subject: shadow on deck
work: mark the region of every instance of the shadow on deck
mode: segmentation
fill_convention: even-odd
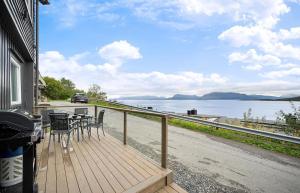
[[[92,192],[99,193],[140,192],[148,192],[146,193],[157,192],[169,193],[176,192],[186,192],[177,185],[172,182],[172,171],[161,167],[132,148],[123,144],[108,134],[105,137],[101,136],[99,141],[95,133],[93,133],[90,139],[85,135],[85,139],[79,142],[73,138],[67,150],[64,141],[61,143],[51,140],[49,148],[49,135],[46,135],[44,140],[38,146],[37,155],[38,153],[38,173],[37,180],[40,193],[78,193],[76,192],[87,193]]]

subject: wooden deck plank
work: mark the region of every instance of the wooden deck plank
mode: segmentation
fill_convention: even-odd
[[[55,143],[55,147],[56,157],[55,155],[56,161],[55,159],[56,165],[55,163],[56,167],[57,185],[57,193],[64,193],[68,192],[68,188],[66,176],[64,164],[63,160],[62,155],[61,145],[59,143]]]
[[[112,137],[110,136],[105,136],[107,137],[102,137],[101,140],[103,140],[105,144],[106,143],[108,147],[113,147],[114,151],[118,153],[122,159],[127,160],[128,160],[132,163],[136,165],[144,171],[146,171],[146,174],[143,172],[146,178],[150,177],[151,175],[155,175],[156,173],[147,166],[148,165],[137,160],[141,159],[136,155],[133,156],[126,151],[126,147],[128,147],[120,143],[111,141]],[[114,140],[116,140],[115,138]],[[109,138],[111,139],[108,139]]]
[[[69,193],[80,193],[80,192],[78,184],[74,170],[72,162],[70,157],[69,152],[64,152],[62,157],[63,157],[64,164],[66,175],[67,180],[68,188]],[[72,148],[70,143],[69,147]]]
[[[78,142],[74,137],[69,145],[68,149],[63,147],[61,143],[51,141],[49,149],[48,145],[49,138],[48,134],[38,148],[37,153],[39,154],[38,165],[39,163],[37,180],[39,184],[39,193],[61,193],[65,192],[74,193],[106,192],[111,193],[131,192],[140,191],[152,192],[156,191],[164,193],[185,192],[178,186],[173,184],[158,191],[158,188],[164,186],[165,180],[170,171],[162,168],[145,158],[142,154],[138,153],[133,149],[120,143],[114,138],[108,135],[98,140],[94,131],[91,139],[85,136],[85,140]]]
[[[74,149],[73,151],[69,151],[70,156],[74,171],[77,181],[79,188],[81,193],[90,193],[92,192],[90,188],[85,175],[81,167],[80,163],[77,158],[75,151]],[[77,142],[73,143],[74,144]],[[74,148],[74,145],[73,146]]]
[[[107,152],[118,162],[126,169],[140,182],[144,180],[145,179],[146,179],[143,175],[139,173],[136,169],[129,164],[128,164],[126,160],[124,161],[119,155],[119,154],[114,151],[113,150],[112,148],[108,146],[102,145],[103,149]]]
[[[80,150],[87,162],[94,174],[97,180],[103,191],[104,192],[114,192],[113,188],[112,187],[106,178],[102,173],[100,169],[98,167],[95,162],[91,157],[87,151],[83,146],[84,145],[80,145],[78,146]]]
[[[52,140],[53,141],[50,141],[48,157],[48,167],[47,171],[46,186],[46,193],[51,193],[56,192],[56,176],[55,155],[55,150],[54,143],[56,143]]]
[[[159,165],[160,164],[149,158],[137,150],[132,147],[128,145],[124,147],[125,151],[131,156],[135,157],[141,162],[145,164],[153,170],[153,171],[158,172],[162,172],[164,169]],[[108,136],[112,138],[111,142],[118,143],[116,144],[121,143],[112,137],[112,136]]]
[[[99,142],[98,139],[96,139],[93,137],[92,136],[90,140],[95,142],[95,144],[98,144],[98,148],[102,153],[119,171],[129,182],[131,185],[135,185],[139,183],[139,182],[126,168],[125,166],[124,168],[122,164],[121,164],[112,156],[113,152],[111,151],[107,152],[106,150],[106,146],[103,145],[103,143]]]
[[[99,193],[103,192],[102,188],[101,187],[98,183],[95,176],[94,175],[93,171],[92,171],[80,150],[79,151],[78,145],[82,145],[81,144],[75,143],[73,143],[73,147],[80,165],[86,177],[88,183],[92,192],[96,193],[99,192]]]
[[[187,193],[187,191],[186,191],[179,186],[175,183],[174,182],[172,183],[167,186],[166,186],[162,189],[156,192],[159,193]]]
[[[39,160],[38,172],[37,179],[37,183],[39,184],[39,188],[40,192],[45,192],[46,188],[47,171],[48,167],[48,142],[49,138],[47,137],[45,137],[43,144],[43,146]],[[42,144],[38,144],[39,147]]]
[[[170,186],[175,190],[180,193],[185,193],[188,192],[175,183],[171,183]]]
[[[147,179],[148,178],[152,176],[154,174],[151,174],[141,166],[135,162],[135,158],[132,159],[125,155],[123,154],[126,153],[118,148],[120,147],[114,146],[113,145],[108,143],[104,140],[103,140],[106,146],[110,148],[110,149],[114,149],[111,151],[113,151],[117,154],[118,154],[119,157],[134,168],[143,176]]]
[[[179,193],[177,191],[170,186],[166,186],[164,189],[169,193]]]
[[[120,153],[116,148],[112,148],[112,146],[104,141],[99,142],[97,138],[91,137],[95,139],[95,143],[99,145],[107,152],[112,156],[131,172],[135,175],[135,177],[141,180],[145,179],[151,176],[151,175],[144,170],[139,166],[133,162],[133,161],[126,158],[120,154]]]
[[[94,151],[97,155],[102,161],[104,164],[116,178],[118,181],[122,186],[125,190],[131,187],[131,185],[125,177],[113,166],[110,162],[101,152],[93,142],[92,140],[92,142],[88,144],[92,145],[90,146]]]
[[[98,167],[101,171],[102,173],[108,181],[116,193],[119,193],[124,191],[124,189],[115,177],[103,163],[101,159],[99,159],[99,158],[93,150],[89,144],[82,143],[82,145],[87,151],[90,155],[90,156],[94,161]]]
[[[116,147],[116,150],[123,152],[123,155],[121,156],[125,156],[130,159],[131,159],[137,164],[145,170],[151,175],[155,175],[155,174],[163,172],[161,168],[152,167],[153,165],[153,163],[150,163],[148,162],[136,153],[130,151],[132,150],[128,149],[128,145],[126,146],[120,146],[121,143],[118,144],[118,142],[110,136],[108,136],[106,137],[111,139],[105,139],[104,137],[104,140],[110,144],[112,146]]]

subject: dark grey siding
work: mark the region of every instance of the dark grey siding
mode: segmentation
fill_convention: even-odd
[[[21,108],[28,111],[32,111],[33,99],[33,69],[34,65],[32,57],[29,53],[18,31],[6,6],[2,0],[0,0],[0,109]],[[22,105],[11,106],[10,93],[10,76],[11,64],[10,60],[13,55],[18,59],[21,65],[21,75],[22,97]],[[23,2],[22,0],[14,1],[15,2]],[[31,47],[33,47],[33,41],[32,43]]]
[[[23,54],[26,59],[30,60],[30,59],[34,61],[35,57],[34,40],[34,30],[33,23],[28,13],[28,10],[26,5],[25,0],[4,0],[4,3],[15,26],[17,32],[20,37],[18,37],[22,40],[17,42],[19,43],[23,43],[25,48],[25,49],[21,51],[25,52]],[[24,16],[24,12],[26,16],[25,18]],[[27,57],[29,56],[30,58]]]

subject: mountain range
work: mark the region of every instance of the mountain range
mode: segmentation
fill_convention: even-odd
[[[291,98],[284,96],[285,97],[280,97],[264,95],[249,95],[240,93],[230,92],[213,92],[203,95],[204,96],[191,95],[175,94],[175,95],[171,97],[167,97],[147,96],[141,96],[123,97],[116,99],[119,100],[299,100],[300,97],[295,97]]]

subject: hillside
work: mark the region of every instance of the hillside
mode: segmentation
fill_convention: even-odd
[[[172,97],[166,98],[167,97],[147,96],[139,96],[123,97],[116,99],[119,100],[278,100],[282,98],[280,97],[269,96],[261,95],[250,95],[232,92],[211,92],[213,93],[209,93],[202,96],[192,95],[176,94]],[[297,100],[297,97],[294,99]]]

